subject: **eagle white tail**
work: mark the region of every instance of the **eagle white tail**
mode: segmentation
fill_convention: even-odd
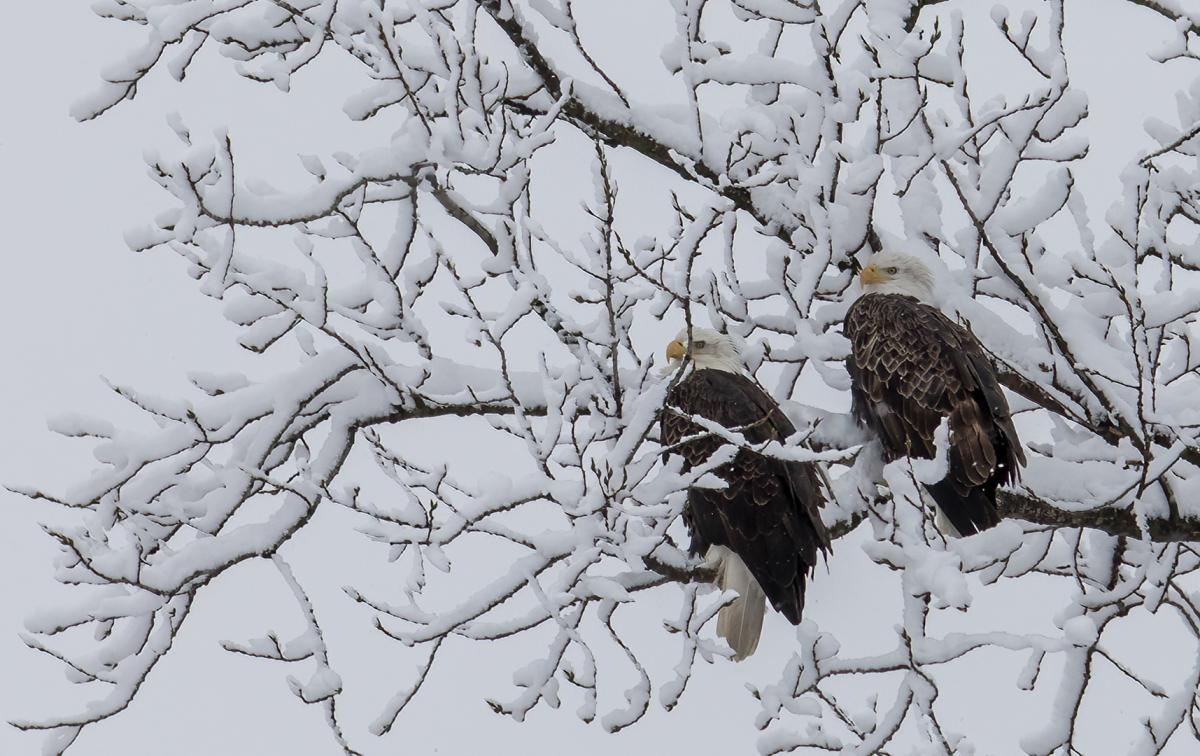
[[[762,589],[743,560],[726,546],[711,546],[706,555],[706,563],[717,570],[718,585],[722,590],[735,590],[739,595],[731,604],[722,608],[718,615],[717,632],[735,652],[734,660],[739,661],[753,654],[758,645],[765,613],[766,598]]]

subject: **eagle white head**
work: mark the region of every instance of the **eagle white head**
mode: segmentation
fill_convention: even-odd
[[[713,369],[736,373],[742,372],[743,364],[737,344],[730,336],[711,329],[693,327],[691,331],[691,360],[697,369]],[[688,353],[688,332],[685,327],[667,347],[666,354],[670,368],[674,369]]]
[[[917,257],[897,252],[888,251],[876,254],[860,272],[859,277],[864,293],[897,294],[911,296],[926,304],[933,304],[934,296],[934,277],[932,271]]]

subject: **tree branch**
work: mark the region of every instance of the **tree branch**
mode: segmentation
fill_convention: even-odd
[[[927,7],[944,3],[949,0],[916,0],[912,4],[909,12],[904,22],[905,31],[911,32],[919,21],[919,17],[922,10]],[[1184,16],[1177,12],[1170,9],[1165,5],[1157,0],[1126,0],[1131,3],[1151,10],[1172,21],[1177,21]],[[1193,33],[1200,34],[1200,26],[1193,23],[1188,28]]]
[[[687,181],[701,183],[714,192],[730,200],[736,208],[747,213],[764,228],[770,228],[771,224],[753,202],[749,188],[727,184],[721,187],[721,177],[701,160],[697,159],[689,167],[672,156],[673,149],[632,125],[600,116],[574,97],[569,97],[561,110],[563,115],[586,134],[611,146],[622,146],[633,150],[674,172]],[[561,79],[533,41],[526,36],[520,19],[515,8],[507,15],[503,12],[500,0],[482,0],[481,5],[510,40],[526,63],[539,77],[548,93],[557,100],[563,96]],[[788,228],[776,224],[773,234],[787,245],[792,246]]]
[[[1002,516],[1057,528],[1084,528],[1098,530],[1114,536],[1123,536],[1140,540],[1145,536],[1139,527],[1135,513],[1130,509],[1102,508],[1078,511],[1064,510],[1027,493],[1010,490],[1000,490],[997,494],[997,503]],[[1147,529],[1151,542],[1183,542],[1200,540],[1200,519],[1173,516],[1165,518],[1147,518]]]
[[[911,6],[908,14],[904,21],[904,27],[906,31],[912,32],[918,22],[921,11],[926,7],[946,2],[948,0],[916,0]]]
[[[1112,445],[1117,445],[1124,439],[1130,440],[1136,447],[1139,440],[1131,437],[1115,424],[1108,422],[1093,423],[1085,421],[1054,396],[1043,386],[1027,378],[999,360],[994,360],[998,382],[1033,403],[1064,418],[1080,424]],[[1151,443],[1168,448],[1174,445],[1175,439],[1169,435],[1160,431],[1151,431],[1147,437]],[[1200,450],[1190,447],[1180,453],[1180,459],[1200,467]]]
[[[1162,3],[1155,0],[1127,0],[1132,4],[1147,8],[1157,13],[1174,22],[1186,17],[1178,12],[1168,8]],[[1192,22],[1189,26],[1189,31],[1196,34],[1200,34],[1200,26]]]

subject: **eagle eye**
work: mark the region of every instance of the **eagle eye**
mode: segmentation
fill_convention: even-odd
[[[895,266],[891,266],[887,268],[886,267],[886,272],[891,275],[895,275],[898,271],[898,268]]]

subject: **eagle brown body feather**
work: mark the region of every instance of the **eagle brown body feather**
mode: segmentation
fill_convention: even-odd
[[[872,293],[860,297],[849,310],[844,330],[853,347],[847,365],[852,381],[852,414],[879,438],[887,461],[905,456],[932,458],[937,454],[933,435],[945,417],[950,419],[949,471],[942,481],[925,487],[960,534],[967,535],[997,524],[1000,518],[994,502],[998,485],[1014,482],[1025,459],[1006,400],[990,365],[974,335],[935,308],[906,295]]]
[[[705,555],[710,546],[725,546],[737,554],[749,569],[774,607],[794,624],[800,621],[807,575],[816,564],[818,551],[828,550],[830,540],[817,511],[828,495],[824,477],[816,464],[778,460],[741,448],[732,461],[717,468],[714,473],[728,484],[722,489],[691,488],[683,517],[691,535],[691,553]],[[774,440],[783,442],[795,429],[774,401],[746,376],[715,369],[696,369],[669,391],[661,422],[663,443],[684,458],[686,469],[703,464],[726,442],[690,420],[697,415],[741,434],[751,444]]]

